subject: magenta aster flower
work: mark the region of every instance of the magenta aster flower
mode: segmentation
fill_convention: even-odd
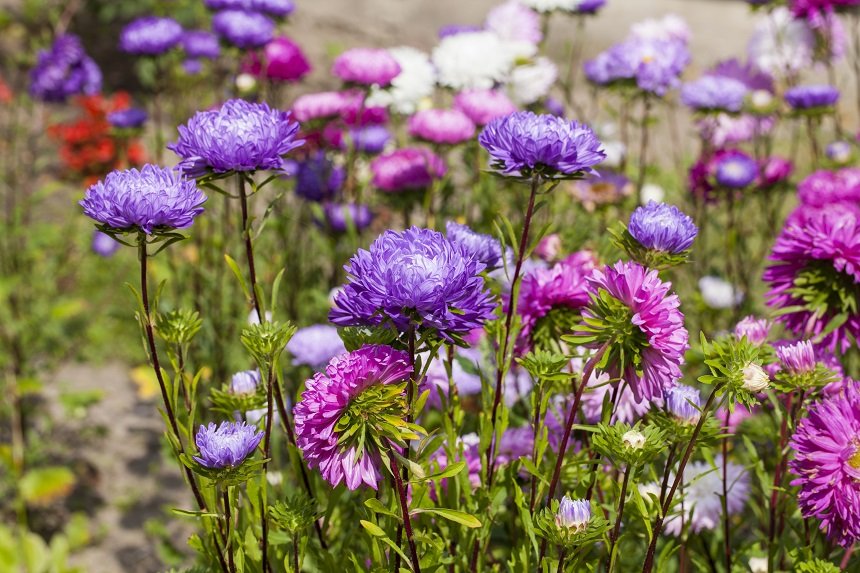
[[[787,181],[793,173],[794,166],[790,160],[777,156],[771,156],[763,160],[759,168],[759,186],[766,189]]]
[[[408,353],[380,345],[371,345],[333,358],[326,368],[307,381],[300,400],[294,409],[297,444],[310,468],[318,468],[323,477],[334,487],[344,481],[348,489],[355,490],[364,483],[375,490],[382,477],[379,468],[379,448],[389,448],[382,426],[390,423],[385,418],[389,416],[403,416],[406,406],[404,396],[386,396],[384,387],[390,385],[403,385],[413,374]],[[355,431],[358,435],[345,433],[345,429]]]
[[[758,319],[753,316],[748,316],[743,319],[735,326],[734,333],[739,339],[745,336],[750,343],[756,346],[760,346],[765,343],[770,333],[771,323],[766,319]]]
[[[776,349],[776,353],[783,369],[793,374],[802,374],[812,372],[815,368],[817,361],[814,349],[810,341],[800,341],[795,343],[781,346]]]
[[[218,12],[212,17],[212,29],[219,36],[231,44],[239,48],[246,49],[258,48],[268,43],[274,37],[275,23],[263,13],[232,9]]]
[[[460,92],[454,97],[453,108],[463,112],[476,126],[483,126],[495,119],[514,113],[517,109],[515,105],[503,91],[495,90],[472,89]]]
[[[432,143],[454,145],[471,139],[475,133],[475,125],[465,113],[455,109],[428,109],[419,111],[409,118],[408,125],[410,135]]]
[[[814,338],[823,332],[833,318],[843,316],[845,321],[822,339],[821,344],[831,350],[838,347],[844,351],[852,346],[851,338],[857,339],[860,334],[860,228],[857,217],[848,211],[836,210],[819,213],[787,224],[777,239],[770,256],[774,264],[766,269],[763,277],[770,285],[768,305],[777,309],[803,307],[798,310],[779,315],[778,320],[799,337]]]
[[[264,103],[252,103],[239,99],[226,101],[218,110],[197,112],[185,125],[179,126],[179,137],[177,141],[166,146],[182,158],[180,166],[190,174],[196,176],[202,175],[210,170],[219,173],[264,170],[284,171],[287,167],[283,155],[303,144],[305,140],[297,139],[299,124],[291,120],[290,113],[273,109]]]
[[[332,73],[346,83],[352,83],[364,85],[377,85],[381,87],[388,86],[395,77],[402,71],[398,62],[386,49],[354,48],[344,52],[335,59],[332,69]]]
[[[794,459],[789,462],[790,471],[799,477],[792,481],[791,485],[800,487],[798,502],[803,518],[813,517],[821,521],[820,526],[830,539],[845,547],[851,546],[860,536],[860,514],[856,511],[860,504],[860,413],[860,394],[856,384],[847,384],[843,392],[809,406],[807,415],[799,422],[790,444],[795,453]]]
[[[124,27],[120,35],[120,49],[124,52],[140,55],[159,55],[178,45],[182,39],[183,30],[180,24],[171,18],[164,18],[148,16],[134,20]]]
[[[594,173],[594,167],[607,157],[602,149],[602,144],[592,130],[587,126],[550,115],[537,115],[531,112],[518,112],[490,121],[479,136],[479,142],[490,154],[493,167],[505,174],[527,176],[536,171],[546,178],[558,176],[577,176],[584,173]]]
[[[329,319],[338,326],[391,324],[403,333],[412,328],[431,329],[449,341],[452,334],[463,334],[482,325],[493,316],[496,305],[480,274],[485,267],[439,233],[431,230],[414,227],[401,232],[387,230],[371,244],[369,250],[360,249],[345,267],[349,275],[349,281],[337,295]]]
[[[283,36],[275,38],[264,46],[261,59],[255,52],[249,53],[250,59],[246,69],[255,76],[263,76],[275,81],[294,82],[304,78],[311,70],[311,66],[300,46],[288,38]]]
[[[306,94],[299,97],[293,102],[292,111],[298,121],[305,122],[317,119],[333,118],[339,115],[343,109],[346,103],[346,98],[342,92],[320,92],[318,93]]]
[[[821,170],[813,172],[798,184],[797,197],[804,207],[823,207],[830,204],[853,203],[860,203],[860,169],[854,168],[845,168],[837,171],[831,171]]]
[[[370,165],[373,174],[372,181],[373,185],[384,192],[396,192],[426,188],[436,179],[443,177],[447,171],[444,161],[438,156],[426,149],[420,148],[401,148],[375,158]]]
[[[583,324],[576,330],[587,346],[596,349],[608,344],[608,364],[612,366],[607,372],[613,377],[622,377],[630,386],[637,400],[661,396],[664,389],[681,376],[680,366],[684,361],[684,353],[687,347],[688,335],[677,295],[668,293],[672,283],[661,281],[656,270],[649,270],[636,263],[620,261],[613,266],[607,266],[603,271],[597,270],[588,278],[592,301],[583,311]]]
[[[264,433],[257,430],[256,426],[248,425],[244,422],[223,422],[217,426],[212,422],[207,426],[201,425],[195,437],[195,443],[200,454],[192,458],[205,467],[212,469],[220,469],[237,467],[253,454],[263,437]]]

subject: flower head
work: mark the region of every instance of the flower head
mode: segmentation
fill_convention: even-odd
[[[106,258],[112,256],[122,245],[108,234],[95,230],[93,234],[91,247],[94,253]]]
[[[563,496],[556,517],[556,526],[572,529],[576,532],[584,531],[587,527],[588,523],[591,519],[591,509],[590,502],[586,500],[573,500],[567,496]]]
[[[502,249],[498,240],[491,236],[475,232],[467,226],[449,220],[446,224],[446,236],[450,242],[484,265],[487,271],[492,271],[500,266],[502,257]]]
[[[697,423],[701,415],[702,402],[700,393],[697,389],[690,386],[680,384],[676,384],[664,392],[665,403],[667,409],[672,416],[686,424],[691,425]]]
[[[540,17],[536,12],[518,0],[510,0],[498,5],[489,11],[485,20],[485,29],[494,32],[501,38],[508,41],[525,43],[535,45],[539,44],[543,38]]]
[[[679,210],[676,206],[659,203],[650,202],[646,205],[638,207],[631,215],[627,231],[645,248],[676,254],[688,250],[691,246],[699,230],[691,218]]]
[[[322,151],[318,151],[303,161],[298,163],[295,178],[295,188],[296,194],[305,199],[312,201],[320,201],[333,198],[338,193],[344,182],[345,174],[343,169],[333,164]]]
[[[250,72],[256,75],[262,75],[271,80],[286,82],[292,82],[300,80],[311,71],[311,65],[298,44],[284,36],[275,38],[266,44],[263,50],[261,62],[252,52]]]
[[[514,113],[517,108],[503,91],[491,89],[469,89],[459,93],[454,97],[453,108],[463,112],[476,126],[483,126],[494,119]]]
[[[825,149],[825,154],[829,160],[838,165],[845,165],[850,162],[854,154],[854,149],[852,144],[846,141],[835,141],[828,144]]]
[[[546,97],[552,88],[558,76],[558,69],[555,63],[547,57],[538,57],[530,63],[515,66],[510,74],[507,85],[507,91],[511,98],[516,104],[524,106],[533,104]]]
[[[760,346],[765,343],[770,333],[771,323],[766,319],[758,319],[753,316],[747,316],[736,325],[734,331],[735,335],[739,338],[745,337],[752,344],[756,346]]]
[[[779,347],[775,350],[782,367],[782,368],[794,374],[802,374],[812,372],[815,368],[817,362],[815,352],[811,342],[807,340]]]
[[[412,376],[408,353],[380,345],[371,345],[333,358],[324,371],[316,374],[306,382],[305,390],[294,410],[297,444],[309,466],[319,469],[324,478],[334,487],[344,481],[349,489],[354,490],[364,484],[376,489],[381,476],[379,469],[379,447],[388,447],[388,440],[397,440],[399,436],[390,436],[385,428],[391,425],[391,420],[404,417],[406,408],[403,384]]]
[[[386,192],[398,192],[406,190],[422,189],[427,187],[436,179],[443,177],[447,171],[443,159],[426,149],[420,148],[401,148],[375,158],[370,165],[373,176],[372,181],[374,186]]]
[[[123,28],[120,37],[120,49],[125,52],[140,55],[159,55],[178,45],[182,39],[183,30],[180,24],[171,18],[147,16],[135,20]]]
[[[628,385],[623,383],[610,383],[610,375],[595,370],[592,375],[586,382],[587,388],[582,397],[582,406],[585,419],[591,424],[600,423],[604,401],[615,397],[613,421],[629,423],[634,423],[651,410],[651,403],[662,404],[662,398],[656,397],[651,400],[637,399]]]
[[[702,298],[706,305],[712,308],[719,309],[733,308],[743,300],[743,293],[738,290],[733,284],[717,276],[704,276],[699,280],[698,285]]]
[[[432,52],[431,59],[437,70],[439,84],[456,90],[469,89],[489,89],[504,81],[514,64],[517,54],[511,44],[504,41],[495,32],[485,31],[471,31],[444,37]]]
[[[244,422],[223,422],[217,426],[212,422],[207,426],[201,425],[195,437],[195,443],[200,454],[192,458],[203,466],[212,469],[234,468],[242,464],[247,458],[253,454],[263,437],[263,432],[257,430],[256,426],[248,425]]]
[[[389,322],[402,332],[415,327],[434,330],[446,340],[453,334],[462,334],[480,326],[494,315],[495,303],[480,274],[484,266],[438,232],[413,227],[402,232],[386,231],[371,244],[369,250],[360,250],[354,255],[346,269],[349,275],[348,282],[336,297],[329,319],[339,326],[383,324]]]
[[[297,138],[299,124],[291,120],[290,113],[273,109],[264,103],[252,103],[239,99],[226,101],[218,110],[197,112],[185,125],[179,126],[179,139],[167,146],[183,159],[179,165],[191,175],[198,176],[210,170],[219,173],[234,171],[284,170],[286,166],[283,156],[290,151],[302,145],[304,141]]]
[[[113,128],[125,129],[139,128],[146,122],[148,115],[146,111],[140,108],[127,108],[127,109],[111,112],[107,114],[106,118]]]
[[[293,356],[292,364],[301,365],[307,365],[313,368],[320,368],[327,364],[334,357],[347,351],[336,327],[325,324],[318,324],[298,329],[286,346],[287,351]]]
[[[253,394],[255,393],[260,382],[260,372],[256,370],[248,370],[235,373],[231,378],[229,389],[229,393],[238,395],[247,394]]]
[[[367,205],[351,203],[326,202],[323,206],[323,212],[325,219],[325,223],[328,228],[337,233],[342,233],[346,232],[352,228],[359,232],[369,227],[373,219],[373,214],[371,210]]]
[[[770,385],[770,380],[769,376],[759,364],[753,363],[748,363],[742,370],[743,381],[742,388],[748,392],[755,393],[763,392]]]
[[[401,71],[400,63],[385,49],[353,48],[342,53],[335,59],[332,69],[332,73],[346,83],[352,83],[364,85],[377,85],[383,87],[388,86]]]
[[[831,171],[821,170],[813,172],[798,184],[797,196],[804,209],[808,210],[809,207],[822,207],[833,204],[852,203],[860,203],[860,169],[854,168],[844,168],[837,171]]]
[[[273,39],[275,28],[275,23],[263,13],[240,10],[230,9],[216,13],[212,19],[212,29],[217,35],[238,48],[247,49],[257,48],[265,45]]]
[[[758,176],[758,163],[751,157],[740,151],[736,151],[732,153],[726,154],[717,161],[715,172],[715,180],[721,186],[730,189],[741,189],[746,187],[755,181]]]
[[[705,75],[697,80],[684,84],[681,90],[681,99],[684,104],[696,110],[705,111],[719,111],[738,112],[743,108],[744,99],[747,93],[747,86],[738,80],[723,76]]]
[[[167,229],[182,229],[190,226],[196,216],[203,212],[202,204],[206,201],[206,197],[197,187],[195,181],[184,178],[182,174],[176,171],[145,164],[140,171],[134,169],[110,172],[104,179],[89,187],[80,203],[86,215],[105,226],[118,231],[141,231],[148,234]]]
[[[85,52],[78,37],[73,35],[62,35],[56,39],[49,50],[40,50],[37,56],[37,63],[30,72],[30,94],[36,99],[48,102],[64,102],[71,96],[81,94],[91,95],[100,92],[102,81],[102,75],[97,65]]]
[[[628,430],[622,437],[622,442],[625,447],[636,450],[644,448],[646,441],[646,437],[640,432],[636,430]]]
[[[432,143],[454,145],[471,139],[475,132],[475,125],[465,113],[455,109],[429,109],[419,111],[410,118],[408,124],[410,134],[418,138]]]
[[[856,383],[845,385],[844,392],[836,394],[809,406],[807,415],[800,421],[789,445],[796,454],[789,464],[791,472],[798,476],[790,485],[800,487],[798,502],[803,518],[813,517],[821,521],[821,527],[830,539],[848,548],[860,537],[860,518],[856,510],[860,500],[860,411],[860,395]]]
[[[490,154],[493,165],[503,173],[526,176],[535,170],[549,179],[557,175],[570,176],[594,172],[593,168],[605,158],[600,141],[590,128],[575,121],[570,121],[550,115],[537,115],[531,112],[517,112],[510,115],[492,120],[479,135],[479,142]]]
[[[756,22],[753,34],[748,45],[748,58],[758,69],[774,75],[793,75],[812,64],[816,41],[814,33],[806,21],[794,19],[787,8],[781,6],[767,12]]]
[[[220,46],[217,36],[206,30],[191,30],[184,32],[181,38],[181,43],[184,51],[189,58],[199,58],[216,59],[220,54]]]
[[[784,95],[786,102],[795,110],[807,110],[817,108],[824,108],[833,106],[838,102],[840,94],[838,89],[829,85],[804,85],[794,87],[787,90]]]
[[[635,36],[625,41],[615,45],[592,60],[585,62],[584,67],[585,74],[589,81],[598,85],[608,85],[618,83],[632,83],[642,90],[660,96],[680,83],[679,76],[689,62],[690,56],[686,43],[676,39],[654,39]]]

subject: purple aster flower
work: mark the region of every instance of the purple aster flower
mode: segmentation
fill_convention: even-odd
[[[574,4],[571,10],[577,14],[590,15],[596,14],[606,3],[606,0],[574,0]]]
[[[35,99],[48,102],[64,102],[71,96],[81,94],[91,95],[101,91],[102,75],[97,65],[85,52],[78,37],[71,35],[62,35],[56,39],[49,50],[40,50],[37,56],[37,63],[30,72],[30,94]]]
[[[675,418],[689,425],[697,424],[701,414],[702,403],[700,391],[690,386],[677,383],[664,391],[665,406],[669,413]]]
[[[89,187],[80,203],[86,215],[105,226],[122,231],[142,231],[147,234],[167,229],[181,229],[189,227],[196,216],[203,212],[202,204],[206,201],[206,196],[198,189],[194,180],[184,178],[180,172],[151,165],[144,165],[140,171],[134,169],[110,172],[104,179]]]
[[[743,64],[737,59],[733,58],[720,62],[704,75],[711,76],[715,76],[733,79],[738,81],[745,85],[750,92],[761,91],[772,93],[774,90],[774,82],[772,76],[766,72],[760,70],[750,63]]]
[[[217,36],[206,30],[191,30],[183,33],[181,40],[183,49],[188,57],[194,59],[202,58],[211,59],[217,58],[220,54],[220,45]]]
[[[148,115],[146,111],[140,108],[130,108],[109,113],[106,118],[108,122],[112,127],[120,129],[128,129],[139,128],[146,122]]]
[[[828,538],[846,548],[851,546],[860,536],[860,514],[856,511],[860,501],[860,447],[857,440],[860,435],[860,395],[856,384],[847,384],[843,392],[809,406],[807,415],[801,419],[790,443],[796,455],[789,462],[790,471],[798,476],[790,485],[800,487],[798,504],[804,518],[814,517],[822,522],[820,526],[827,534]]]
[[[390,85],[391,81],[402,71],[398,62],[386,49],[354,48],[344,52],[335,59],[332,69],[332,73],[346,83],[352,83],[364,85],[376,85],[383,87]]]
[[[328,202],[323,205],[323,211],[326,225],[332,230],[338,233],[343,233],[348,231],[351,227],[359,232],[369,227],[373,219],[373,213],[367,205],[350,203],[338,203]]]
[[[471,139],[475,133],[475,125],[467,115],[461,111],[454,109],[429,109],[419,111],[409,118],[408,125],[410,135],[432,143],[454,145]]]
[[[371,244],[369,250],[360,249],[345,267],[349,275],[348,282],[336,297],[329,318],[335,324],[341,326],[382,324],[389,322],[402,332],[415,327],[432,329],[448,341],[453,334],[462,334],[479,327],[493,316],[496,305],[480,274],[485,265],[468,256],[439,232],[413,227],[402,232],[386,231]]]
[[[220,37],[238,48],[249,49],[261,47],[271,41],[274,35],[275,25],[271,19],[260,13],[241,10],[225,10],[215,14],[212,19],[212,29]]]
[[[801,341],[783,346],[776,349],[776,353],[783,369],[793,374],[802,374],[812,372],[815,368],[817,362],[813,346],[810,341]]]
[[[536,46],[541,42],[543,35],[541,28],[541,19],[538,13],[516,0],[509,0],[506,2],[498,5],[489,11],[485,20],[485,29],[493,32],[506,41],[523,43]]]
[[[120,35],[120,49],[124,52],[132,54],[153,56],[163,54],[179,44],[182,39],[183,30],[180,24],[171,18],[147,16],[135,20],[124,27]]]
[[[382,152],[386,146],[391,140],[391,134],[387,127],[380,125],[368,125],[349,129],[346,137],[341,136],[338,147],[345,151],[351,147],[362,153],[374,155]]]
[[[440,39],[465,33],[479,32],[482,31],[481,26],[475,25],[453,24],[450,24],[440,27],[437,33],[437,37]]]
[[[372,181],[374,186],[385,192],[396,192],[426,188],[436,179],[443,177],[447,171],[443,160],[429,150],[421,148],[401,148],[375,158],[370,165],[373,176]]]
[[[420,386],[420,392],[430,389],[427,404],[438,409],[441,405],[440,394],[448,397],[449,387],[449,380],[444,360],[437,355],[428,366],[426,375]],[[480,375],[467,371],[463,365],[463,361],[469,362],[469,350],[458,350],[456,357],[452,364],[452,377],[458,394],[461,398],[480,394],[482,387],[482,381]]]
[[[852,203],[860,203],[860,169],[854,168],[847,168],[836,171],[829,171],[823,170],[815,171],[798,184],[797,196],[803,207],[822,207],[833,204]]]
[[[272,109],[265,103],[252,103],[239,99],[226,101],[218,110],[197,112],[185,125],[179,126],[179,139],[167,146],[183,159],[179,165],[191,175],[198,176],[210,170],[217,172],[268,170],[283,171],[286,167],[283,155],[302,145],[305,141],[296,138],[300,125],[291,120],[290,113]]]
[[[345,97],[342,92],[320,92],[318,93],[306,94],[299,97],[293,102],[292,110],[297,120],[302,122],[306,122],[317,119],[331,118],[339,115],[343,109],[346,103]]]
[[[277,17],[285,17],[291,14],[296,9],[293,0],[250,0],[249,10],[261,12]]]
[[[493,166],[506,174],[529,176],[534,169],[547,178],[551,178],[556,174],[575,176],[584,173],[594,173],[594,167],[605,158],[601,143],[590,128],[575,121],[570,121],[550,115],[537,115],[531,112],[518,112],[490,121],[479,136],[479,142],[490,154]]]
[[[236,395],[251,394],[255,393],[260,382],[261,378],[259,371],[255,370],[239,371],[232,376],[229,388],[229,392]]]
[[[787,90],[784,95],[785,101],[795,110],[804,110],[834,106],[839,101],[840,93],[838,89],[829,85],[804,85],[794,87]]]
[[[317,151],[305,160],[298,163],[295,179],[295,193],[305,199],[316,202],[334,198],[342,186],[345,180],[345,172],[343,168],[336,166],[328,159],[323,151]]]
[[[741,82],[730,77],[706,75],[693,82],[685,83],[681,89],[681,101],[687,106],[700,111],[718,111],[737,112],[741,111],[748,88]]]
[[[217,11],[222,10],[238,10],[247,9],[250,0],[204,0],[204,4],[208,9]]]
[[[360,407],[362,403],[361,397],[378,386],[403,383],[411,377],[413,371],[407,353],[383,345],[371,345],[333,358],[326,368],[307,381],[301,399],[294,409],[297,444],[310,468],[318,468],[324,479],[335,487],[343,481],[352,491],[365,484],[375,489],[382,478],[379,470],[378,445],[369,438],[358,442],[338,434],[340,419],[350,411],[351,405],[356,404]],[[361,436],[365,435],[364,429],[376,422],[374,412],[365,412]],[[352,424],[363,423],[352,419]]]
[[[91,247],[94,253],[106,258],[111,257],[122,245],[110,236],[100,231],[96,230],[93,232],[92,243]]]
[[[591,518],[591,508],[589,500],[573,500],[565,495],[562,499],[557,513],[555,519],[556,526],[574,530],[578,532],[586,529]]]
[[[199,59],[189,58],[184,60],[181,65],[184,72],[189,75],[192,76],[199,74],[203,69],[203,64]]]
[[[690,61],[690,54],[685,42],[671,39],[656,39],[640,37],[634,37],[615,45],[584,64],[585,74],[589,81],[598,85],[609,85],[617,82],[626,83],[633,82],[641,90],[661,96],[680,83],[679,76]]]
[[[668,293],[672,283],[661,281],[656,270],[649,270],[636,263],[620,261],[613,266],[606,266],[604,270],[595,270],[588,280],[593,302],[583,310],[584,324],[578,327],[579,332],[594,339],[585,346],[596,349],[608,343],[608,364],[613,365],[607,372],[614,378],[621,377],[630,385],[637,400],[643,397],[647,399],[662,395],[662,391],[681,375],[680,366],[683,362],[688,339],[677,295]],[[631,323],[636,327],[632,332],[628,329]]]
[[[675,254],[688,250],[691,246],[699,230],[691,218],[673,205],[650,201],[647,205],[638,207],[631,215],[628,228],[629,233],[645,248]]]
[[[264,433],[255,427],[244,422],[223,422],[217,426],[212,422],[207,426],[201,425],[195,437],[195,443],[200,454],[192,458],[205,467],[212,469],[234,468],[242,464],[246,459],[252,455],[262,439]]]
[[[501,263],[502,249],[498,240],[491,236],[475,232],[467,226],[449,220],[446,224],[446,235],[449,241],[456,246],[461,248],[466,255],[470,256],[484,265],[487,271],[491,271],[499,267]]]
[[[516,107],[504,92],[497,90],[472,89],[460,92],[454,97],[453,108],[463,112],[476,126],[483,126],[494,119],[508,115],[516,111]]]
[[[325,324],[318,324],[298,329],[286,346],[287,351],[293,356],[292,363],[296,365],[308,365],[315,369],[324,367],[333,358],[346,352],[346,349],[336,327]]]
[[[758,319],[753,316],[748,316],[743,319],[735,326],[734,333],[739,338],[745,337],[752,344],[756,346],[761,346],[766,342],[770,332],[771,324],[767,319]]]
[[[278,37],[267,43],[263,51],[263,59],[265,63],[265,76],[270,79],[280,81],[298,81],[311,71],[311,66],[300,46],[287,37]]]
[[[735,152],[725,154],[716,161],[714,177],[717,184],[725,188],[732,189],[742,189],[748,186],[755,181],[758,176],[758,164],[753,158],[740,151],[733,151]]]
[[[760,166],[759,173],[759,186],[764,189],[770,188],[778,184],[786,182],[793,173],[793,165],[790,160],[777,156],[770,156],[764,160]]]
[[[839,210],[819,213],[786,225],[778,237],[769,258],[775,263],[764,271],[763,279],[769,283],[768,305],[778,309],[803,308],[782,314],[776,319],[799,337],[812,339],[822,334],[834,317],[844,315],[846,321],[821,339],[821,346],[831,350],[839,347],[844,352],[853,345],[851,338],[860,338],[860,240],[860,228],[857,218],[850,211]]]
[[[853,148],[852,144],[846,141],[836,141],[830,143],[826,146],[825,153],[828,159],[839,165],[845,165],[850,162],[853,155]]]

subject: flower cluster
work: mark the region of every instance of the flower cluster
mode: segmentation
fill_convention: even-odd
[[[95,62],[86,54],[78,37],[71,35],[63,35],[56,39],[49,50],[39,50],[36,64],[30,72],[30,93],[34,98],[49,102],[64,102],[71,96],[83,94],[94,95],[100,91],[102,82],[102,74]]]

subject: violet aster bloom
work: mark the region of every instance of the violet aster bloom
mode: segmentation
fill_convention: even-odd
[[[179,23],[170,18],[147,16],[135,20],[124,27],[120,35],[120,49],[124,52],[132,54],[153,56],[163,54],[179,44],[182,38],[183,30]]]
[[[799,183],[797,196],[803,207],[822,207],[833,204],[852,203],[860,203],[860,170],[853,168],[848,168],[835,171],[820,170],[812,173]]]
[[[860,434],[860,395],[857,384],[845,384],[844,392],[815,403],[809,406],[807,415],[801,419],[789,445],[796,453],[789,463],[790,471],[799,477],[791,482],[791,486],[800,486],[798,504],[804,518],[814,517],[821,522],[820,528],[826,532],[829,539],[846,548],[851,546],[860,536],[860,514],[856,511],[860,500],[860,449],[857,438]]]
[[[485,265],[487,271],[491,271],[499,267],[501,263],[502,249],[499,241],[492,236],[475,232],[467,226],[449,220],[446,224],[446,235],[449,241],[462,249],[464,253]]]
[[[192,30],[184,32],[181,38],[182,47],[187,56],[193,59],[203,58],[210,59],[216,59],[220,54],[220,44],[217,36],[210,32],[205,30]]]
[[[802,374],[812,372],[815,368],[817,362],[813,346],[810,341],[800,341],[796,343],[783,346],[776,349],[777,356],[783,368],[787,371],[793,374]]]
[[[508,0],[504,3],[498,5],[489,11],[485,20],[485,29],[493,32],[506,41],[536,46],[541,42],[543,35],[541,28],[541,19],[538,13],[516,0]]]
[[[299,97],[293,102],[292,111],[298,121],[307,122],[312,120],[330,118],[338,116],[344,108],[346,101],[343,92],[320,92],[318,93],[306,94]]]
[[[336,296],[329,317],[334,324],[341,326],[391,324],[402,332],[415,327],[434,330],[444,339],[451,340],[451,335],[462,334],[479,327],[493,317],[496,305],[480,274],[485,268],[484,264],[468,256],[439,232],[413,227],[402,232],[386,231],[371,244],[369,250],[360,249],[345,267],[349,276],[348,282]]]
[[[108,122],[112,127],[122,129],[128,129],[139,128],[146,122],[148,115],[146,111],[140,108],[129,108],[123,110],[115,111],[107,114],[106,118]]]
[[[213,422],[206,426],[201,425],[195,437],[195,443],[200,454],[192,458],[206,468],[217,469],[233,468],[241,465],[246,459],[252,455],[262,439],[264,434],[255,427],[244,422],[225,422],[217,426]]]
[[[454,97],[453,108],[463,112],[476,126],[483,126],[494,119],[514,113],[517,108],[503,91],[497,90],[472,89],[460,92]]]
[[[696,424],[700,418],[702,405],[701,394],[696,388],[681,384],[677,384],[664,391],[664,399],[667,410],[673,417],[689,425]]]
[[[304,140],[297,139],[299,124],[291,120],[290,113],[270,108],[266,103],[252,103],[239,99],[226,101],[218,110],[197,112],[185,125],[179,126],[179,137],[177,141],[166,146],[182,158],[180,166],[195,177],[210,171],[219,172],[269,170],[282,171],[286,169],[284,155],[303,144]]]
[[[80,203],[85,214],[99,223],[117,231],[140,231],[149,234],[167,229],[181,229],[189,227],[196,216],[203,212],[202,204],[206,201],[206,196],[198,189],[194,180],[184,178],[182,174],[171,169],[145,164],[140,171],[134,169],[110,172],[104,179],[89,187]]]
[[[479,32],[482,31],[482,27],[477,25],[449,24],[441,26],[437,33],[437,37],[441,39],[465,33]]]
[[[529,176],[535,170],[548,180],[556,176],[576,176],[586,173],[594,173],[594,167],[605,158],[601,142],[588,126],[549,115],[537,115],[531,112],[518,112],[490,121],[479,136],[478,141],[490,154],[493,167],[508,175]]]
[[[724,155],[716,163],[714,176],[717,183],[724,188],[733,189],[741,189],[746,187],[755,181],[758,176],[758,164],[753,158],[739,151]]]
[[[338,147],[345,151],[351,147],[362,153],[374,155],[382,152],[391,140],[391,133],[384,125],[367,125],[362,127],[353,128],[348,131],[346,137],[341,136]]]
[[[40,50],[37,56],[37,63],[30,72],[30,94],[35,99],[48,102],[64,102],[71,96],[81,94],[91,95],[101,91],[102,75],[97,65],[85,52],[78,37],[71,35],[62,35],[55,40],[49,50]]]
[[[343,168],[334,165],[326,156],[324,152],[318,151],[310,156],[305,160],[298,163],[295,178],[295,193],[304,199],[317,202],[334,198],[342,186],[345,180],[345,172]]]
[[[91,247],[94,253],[106,258],[111,257],[122,245],[110,236],[96,229],[93,234]]]
[[[293,356],[292,363],[296,365],[307,365],[315,369],[324,367],[334,357],[346,352],[346,349],[336,327],[325,324],[318,324],[298,329],[286,346],[287,351]]]
[[[736,325],[734,331],[735,335],[739,338],[745,337],[752,344],[756,346],[760,346],[765,343],[770,333],[771,323],[766,319],[758,319],[753,316],[747,316]]]
[[[332,73],[346,83],[352,83],[364,85],[377,85],[381,87],[387,86],[400,73],[401,68],[398,62],[386,49],[354,48],[341,54],[335,59],[332,69]]]
[[[853,345],[851,339],[860,337],[860,236],[860,225],[856,216],[849,211],[839,209],[815,214],[786,224],[775,243],[769,259],[775,262],[765,270],[763,277],[770,287],[767,304],[777,309],[802,308],[791,312],[780,314],[776,320],[782,323],[797,336],[811,339],[820,336],[834,317],[845,315],[845,322],[823,337],[820,345],[832,351],[838,347],[844,352]]]
[[[204,4],[208,9],[217,11],[222,10],[240,10],[248,8],[250,0],[204,0]]]
[[[572,196],[583,204],[587,210],[593,212],[598,205],[615,204],[630,196],[635,191],[632,183],[627,177],[620,173],[603,169],[599,169],[594,176],[590,176],[583,179],[574,181],[569,190]]]
[[[673,205],[649,201],[647,205],[638,207],[631,215],[628,228],[629,233],[645,248],[675,254],[688,250],[691,246],[699,230],[691,218]]]
[[[359,232],[369,227],[373,219],[373,213],[367,205],[350,203],[338,203],[328,202],[323,205],[323,213],[325,218],[325,222],[330,229],[338,233],[343,233],[352,228]]]
[[[684,361],[684,353],[687,347],[688,335],[677,295],[668,293],[672,283],[661,281],[656,270],[650,270],[636,263],[620,261],[613,266],[607,266],[602,270],[595,270],[588,279],[593,302],[583,310],[583,324],[578,327],[576,334],[591,338],[586,347],[597,349],[608,343],[608,364],[613,365],[607,371],[614,378],[623,378],[630,386],[637,400],[661,396],[664,389],[681,376],[680,366]],[[631,331],[630,324],[636,327]]]
[[[454,109],[428,109],[419,111],[409,118],[408,125],[410,135],[432,143],[454,145],[472,139],[475,133],[475,125],[464,112]]]
[[[215,14],[212,19],[212,29],[220,37],[238,48],[249,49],[261,47],[271,41],[274,35],[275,25],[271,19],[260,13],[241,10],[225,10]]]
[[[277,17],[285,17],[291,14],[296,9],[293,0],[249,0],[249,9],[252,11],[262,12]]]
[[[350,414],[353,405],[361,406],[365,394],[370,395],[379,386],[405,383],[413,373],[408,353],[385,346],[372,345],[333,358],[326,368],[307,381],[299,403],[294,408],[297,444],[310,468],[318,468],[324,479],[335,487],[343,481],[350,490],[358,489],[363,483],[376,490],[381,478],[378,444],[369,438],[360,442],[338,434],[339,424],[344,416]],[[361,435],[370,434],[381,416],[374,411],[351,412],[356,419],[365,414],[364,421],[352,420],[349,429],[355,430],[354,425],[362,424]],[[386,409],[381,414],[389,414]]]
[[[760,70],[750,63],[742,63],[736,58],[726,60],[722,61],[714,66],[710,71],[706,72],[705,76],[714,76],[728,78],[736,80],[745,85],[749,91],[754,92],[756,91],[773,93],[774,89],[774,80],[768,73]]]
[[[795,110],[805,110],[830,107],[836,104],[840,98],[840,93],[838,89],[829,85],[803,85],[788,89],[784,95],[785,101]]]
[[[574,4],[572,10],[574,13],[586,15],[591,15],[595,14],[606,4],[606,0],[574,0]]]
[[[744,100],[748,90],[746,86],[738,80],[726,77],[706,75],[692,82],[686,83],[681,87],[681,101],[687,106],[700,111],[716,111],[739,112],[743,106]]]
[[[689,62],[690,54],[685,42],[679,40],[633,37],[608,49],[584,64],[585,74],[589,81],[598,85],[610,85],[618,82],[628,84],[632,82],[641,90],[661,96],[679,84],[679,76]]]
[[[447,170],[443,160],[429,150],[421,148],[401,148],[375,158],[370,165],[373,176],[372,181],[374,186],[385,192],[396,192],[426,188],[436,179],[443,177]]]
[[[573,530],[577,532],[583,531],[587,528],[588,524],[591,519],[591,508],[589,500],[573,500],[565,495],[562,499],[555,520],[557,526]]]
[[[257,390],[257,388],[260,383],[261,377],[259,371],[255,370],[248,370],[235,373],[231,378],[229,389],[229,393],[237,395],[250,394],[254,394]]]

